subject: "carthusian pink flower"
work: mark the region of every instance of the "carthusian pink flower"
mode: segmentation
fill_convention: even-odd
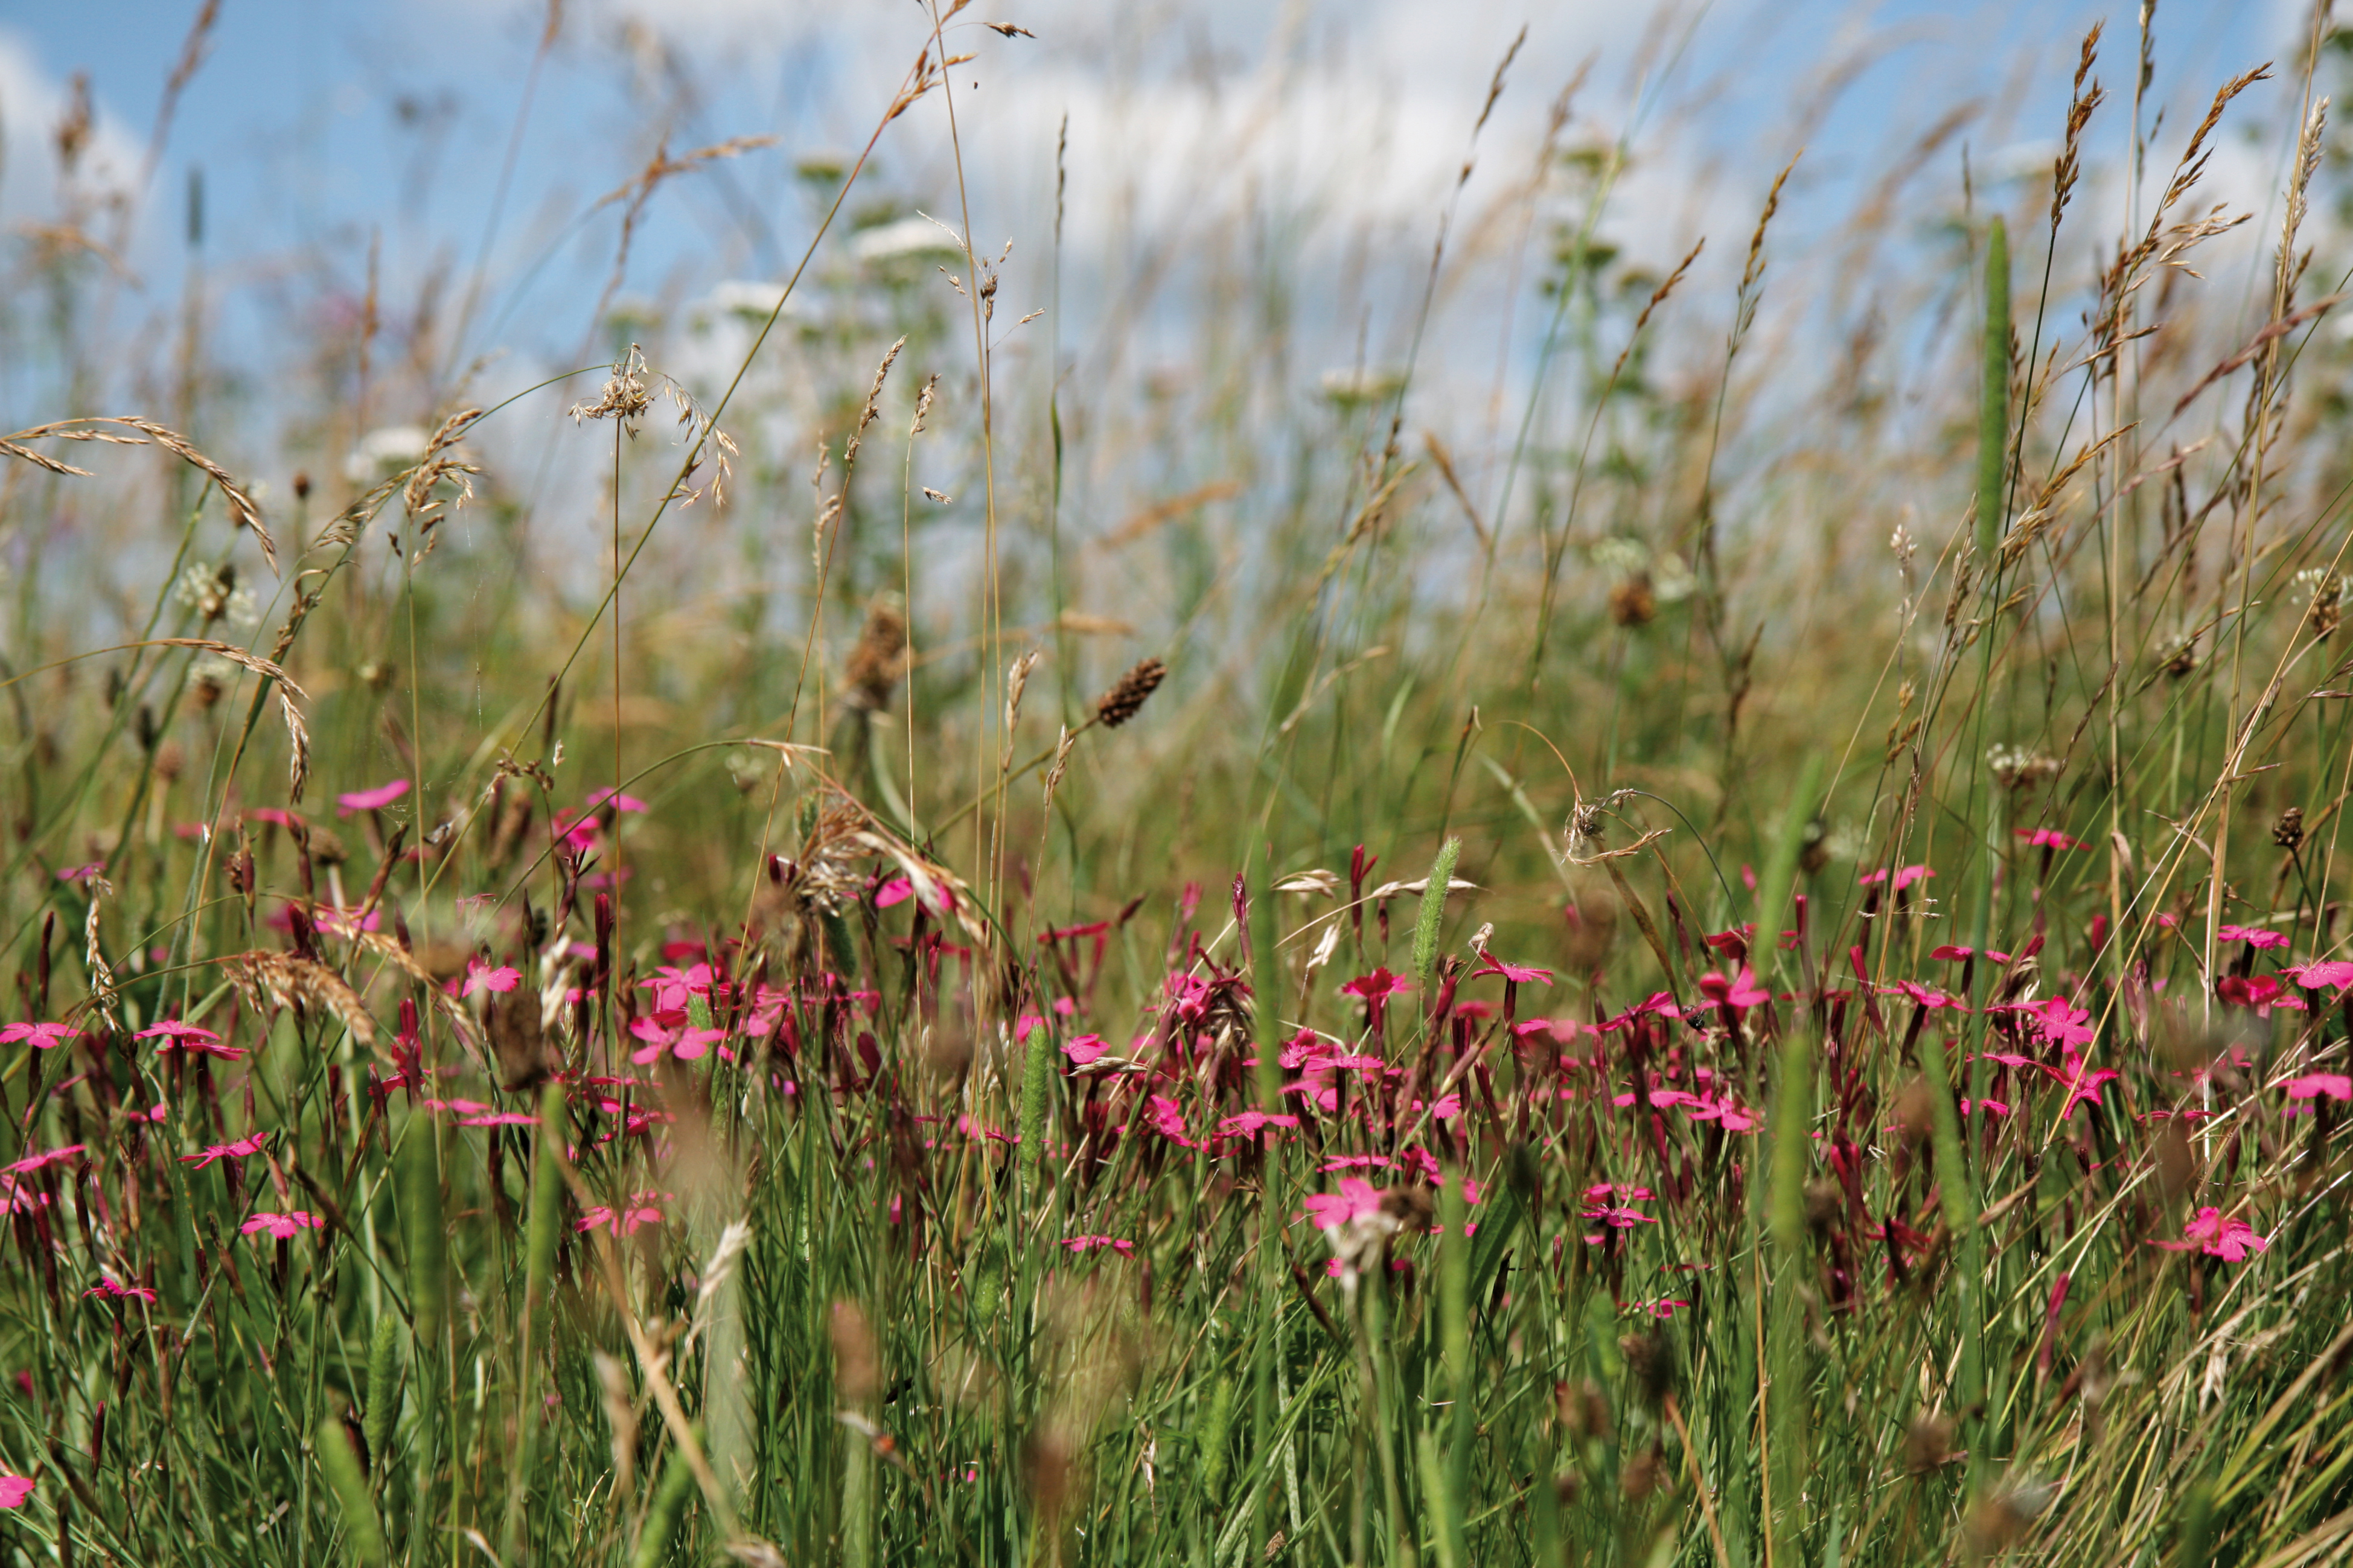
[[[57,1048],[80,1037],[81,1031],[53,1022],[20,1022],[0,1027],[0,1045],[28,1041],[37,1049],[45,1050]]]
[[[20,1507],[26,1501],[34,1489],[35,1482],[29,1478],[15,1475],[0,1475],[0,1509],[15,1509]]]
[[[2154,1241],[2150,1245],[2175,1251],[2198,1251],[2235,1263],[2267,1249],[2270,1240],[2257,1234],[2248,1221],[2235,1217],[2225,1217],[2218,1208],[2202,1206],[2184,1228],[2183,1241]]]
[[[318,1216],[304,1211],[294,1211],[283,1214],[262,1212],[257,1213],[240,1227],[242,1234],[249,1236],[265,1233],[280,1241],[291,1239],[303,1228],[323,1228],[324,1221]]]
[[[338,795],[337,800],[338,816],[346,817],[359,812],[378,810],[399,799],[408,792],[411,784],[409,779],[400,778],[374,788]]]
[[[483,990],[503,994],[514,991],[522,981],[520,972],[512,966],[490,967],[478,958],[469,957],[463,993],[468,998]]]
[[[1371,973],[1345,983],[1341,988],[1343,994],[1359,996],[1369,1002],[1379,1002],[1391,995],[1408,992],[1412,989],[1411,983],[1391,973],[1386,966],[1380,966]]]
[[[2289,1098],[2293,1100],[2310,1100],[2324,1097],[2338,1100],[2353,1100],[2353,1075],[2323,1072],[2308,1074],[2288,1079],[2284,1086]]]
[[[178,1050],[198,1055],[209,1055],[230,1060],[240,1059],[246,1053],[245,1048],[224,1045],[216,1032],[176,1019],[165,1019],[138,1032],[137,1038],[157,1038],[164,1042],[154,1047],[159,1054]]]
[[[1361,1178],[1346,1177],[1342,1182],[1337,1194],[1312,1194],[1306,1197],[1307,1214],[1321,1229],[1336,1229],[1357,1219],[1371,1216],[1379,1211],[1382,1194]]]

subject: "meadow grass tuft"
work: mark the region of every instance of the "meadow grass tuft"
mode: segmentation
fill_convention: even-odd
[[[1695,243],[1642,263],[1608,238],[1635,135],[1551,112],[1532,181],[1440,232],[1391,365],[1365,359],[1293,398],[1282,312],[1311,263],[1272,243],[1194,258],[1261,330],[1205,311],[1198,385],[1028,375],[994,310],[1030,286],[1010,259],[877,195],[869,156],[813,162],[812,238],[782,283],[738,289],[727,363],[671,374],[687,338],[616,303],[654,187],[758,153],[758,137],[655,158],[631,185],[589,364],[499,402],[451,373],[484,285],[380,374],[374,287],[350,374],[283,448],[193,392],[173,419],[62,417],[108,376],[86,364],[0,444],[0,962],[2,1009],[0,1561],[35,1563],[1310,1564],[2324,1563],[2353,1554],[2352,934],[2333,880],[2353,771],[2342,619],[2351,451],[2326,89],[2353,53],[2319,10],[2293,68],[2230,76],[2186,138],[2147,104],[2149,7],[2125,129],[2083,40],[2059,153],[2030,180],[1922,174],[1942,135],[1862,208],[1837,277],[1784,258],[1797,161],[1757,194],[1738,287],[1705,303]],[[1503,263],[1540,310],[1510,322],[1499,394],[1441,432],[1416,378],[1460,377],[1442,300]],[[963,164],[942,7],[872,128]],[[2279,140],[2281,189],[2220,190],[2233,115]],[[1805,371],[1857,277],[1879,297],[1826,382]],[[578,479],[594,526],[559,536],[533,465]],[[46,252],[60,298],[106,285]],[[237,477],[304,464],[286,500]]]

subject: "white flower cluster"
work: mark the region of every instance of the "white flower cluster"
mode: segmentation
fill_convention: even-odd
[[[225,620],[233,627],[248,630],[259,625],[258,600],[249,588],[235,584],[233,574],[198,562],[185,567],[174,595],[180,604],[195,612],[205,625]]]

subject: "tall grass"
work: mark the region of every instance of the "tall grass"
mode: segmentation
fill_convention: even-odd
[[[1281,351],[1244,345],[1176,419],[1208,418],[1236,480],[1182,476],[1099,524],[1061,500],[1081,463],[1127,471],[1117,408],[997,374],[1003,258],[840,258],[868,162],[834,171],[810,251],[709,386],[666,380],[661,337],[618,341],[546,452],[598,488],[595,569],[536,574],[531,491],[491,443],[535,406],[404,384],[427,437],[262,508],[215,452],[262,455],[222,416],[30,423],[0,447],[10,567],[0,939],[16,984],[0,1083],[13,1132],[0,1310],[0,1549],[25,1562],[1316,1563],[2324,1563],[2353,1552],[2346,1129],[2353,972],[2333,868],[2347,793],[2342,350],[2316,200],[2338,38],[2315,18],[2253,306],[2189,270],[2235,242],[2210,163],[2262,79],[2232,78],[2185,136],[2131,94],[2128,142],[2153,178],[2074,188],[2104,109],[2089,38],[2051,183],[1968,189],[1940,244],[1883,252],[1923,303],[1899,374],[1860,343],[1841,398],[1803,389],[1800,335],[1758,344],[1782,184],[1764,194],[1725,335],[1676,268],[1645,275],[1600,243],[1624,147],[1547,141],[1523,226],[1558,216],[1525,403],[1417,441],[1414,373],[1363,364],[1259,427],[1244,384]],[[954,139],[943,16],[874,132]],[[109,567],[47,521],[100,505],[123,550]],[[783,355],[828,388],[796,407],[764,373]],[[646,189],[745,150],[724,143],[645,173]],[[795,289],[860,307],[795,326]]]

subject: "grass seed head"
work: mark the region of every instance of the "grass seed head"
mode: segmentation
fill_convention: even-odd
[[[1106,728],[1117,728],[1132,720],[1166,677],[1166,666],[1158,658],[1147,658],[1132,668],[1099,700],[1096,708],[1098,721]]]

